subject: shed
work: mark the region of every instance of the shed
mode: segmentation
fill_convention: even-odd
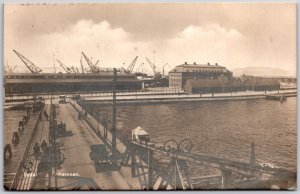
[[[221,81],[218,79],[190,79],[188,80],[187,80],[184,87],[184,91],[188,93],[206,93],[219,92],[223,92],[223,87]]]

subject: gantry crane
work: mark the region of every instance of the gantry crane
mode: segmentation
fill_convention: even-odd
[[[19,53],[15,50],[13,50],[16,54],[22,61],[31,72],[31,73],[36,74],[42,73],[42,69],[41,69],[28,59]]]
[[[128,72],[131,73],[132,73],[135,66],[136,62],[138,58],[138,56],[136,56],[132,62],[130,64],[127,69]]]

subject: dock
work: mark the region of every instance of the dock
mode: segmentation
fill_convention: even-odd
[[[158,145],[142,141],[129,140],[128,142],[123,142],[117,137],[116,142],[116,157],[112,158],[113,133],[97,120],[81,106],[82,102],[77,100],[59,104],[58,99],[45,100],[45,105],[39,113],[46,112],[51,116],[47,119],[43,117],[36,120],[36,124],[31,131],[28,130],[27,144],[20,163],[14,171],[7,172],[5,176],[13,175],[10,182],[5,182],[7,190],[133,190],[144,190],[201,189],[210,184],[209,188],[229,189],[239,186],[243,188],[257,188],[255,181],[260,180],[260,189],[266,189],[272,184],[284,188],[292,187],[296,174],[287,170],[255,164],[255,159],[249,159],[250,163],[230,160],[211,155],[194,153],[189,148],[179,149],[179,147],[170,149],[168,142]],[[190,168],[195,169],[194,165],[200,165],[213,170],[211,174],[200,174],[195,177],[191,176]],[[41,151],[40,155],[36,158],[35,143],[41,144],[44,140],[48,146],[49,152]],[[161,157],[168,158],[169,164],[162,164],[159,159]],[[255,158],[255,151],[251,150],[251,157]],[[65,132],[60,131],[65,124]],[[189,140],[184,140],[189,144]],[[182,142],[174,142],[178,144]]]
[[[154,95],[126,95],[118,96],[117,104],[120,105],[144,104],[163,104],[167,103],[190,102],[217,101],[230,100],[230,101],[235,100],[264,99],[268,99],[272,96],[285,96],[286,98],[291,97],[297,97],[297,90],[279,90],[277,91],[249,91],[233,93],[214,93],[196,94],[180,93],[176,94]],[[96,104],[100,106],[112,106],[112,96],[87,96],[83,97],[84,103],[91,104]]]

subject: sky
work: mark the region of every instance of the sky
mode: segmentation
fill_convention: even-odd
[[[291,75],[296,75],[296,5],[292,3],[141,3],[123,4],[119,3],[87,4],[10,4],[6,3],[4,7],[4,65],[15,67],[15,72],[29,71],[13,51],[16,50],[30,60],[45,72],[54,72],[54,61],[58,59],[68,66],[74,66],[80,68],[80,60],[82,51],[95,62],[99,59],[99,67],[123,67],[127,68],[135,57],[139,56],[135,69],[144,63],[140,69],[148,73],[152,73],[150,66],[144,58],[148,57],[157,67],[157,71],[163,72],[163,65],[166,73],[172,68],[185,62],[205,64],[209,63],[213,64],[217,63],[230,69],[249,67],[253,66],[279,68],[287,72]],[[63,71],[56,62],[56,71]]]

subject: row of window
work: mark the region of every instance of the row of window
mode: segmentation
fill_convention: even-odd
[[[91,79],[108,78],[113,78],[113,76],[82,76],[77,76],[55,75],[47,76],[49,75],[37,76],[20,75],[8,75],[4,77],[6,78],[19,79],[49,79],[53,78],[53,79],[57,78],[60,79],[64,78],[75,79],[82,78],[87,79]],[[125,78],[133,78],[133,75],[132,77],[126,76]],[[124,78],[122,75],[121,77]]]
[[[181,79],[169,79],[170,82],[181,82]]]
[[[181,74],[170,74],[170,77],[181,77]]]
[[[221,69],[213,70],[208,69],[202,70],[194,70],[196,69],[192,70],[188,70],[188,69],[184,72],[181,73],[190,72],[205,73],[224,73],[228,71],[224,70],[219,70]],[[170,74],[170,77],[181,77],[181,74],[179,73],[175,74]]]
[[[181,84],[171,84],[171,87],[181,87]]]
[[[190,70],[192,71],[187,70],[186,72],[194,72],[207,73],[221,73],[225,71],[221,70]]]

